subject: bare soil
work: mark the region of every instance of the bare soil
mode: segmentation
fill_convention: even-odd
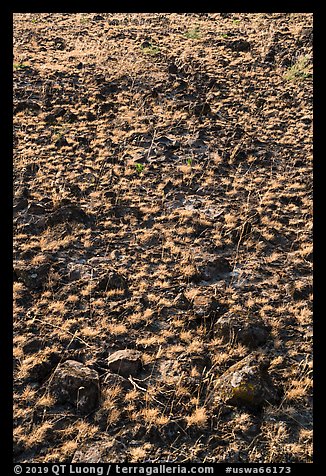
[[[14,372],[14,453],[16,462],[126,461],[135,462],[312,462],[312,14],[160,14],[18,13],[14,15]],[[67,399],[58,399],[59,380],[73,369],[78,375],[64,382]],[[93,391],[81,401],[79,393],[90,385]],[[112,354],[130,348],[129,360],[121,360],[126,353]]]

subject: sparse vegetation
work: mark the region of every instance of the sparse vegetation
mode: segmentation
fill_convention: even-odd
[[[300,463],[312,461],[312,149],[312,14],[238,13],[234,14],[118,13],[14,13],[14,341],[14,457],[16,462],[86,462],[93,457],[104,462],[159,462]]]
[[[199,27],[196,27],[189,30],[185,33],[186,38],[191,39],[197,39],[201,38],[201,35]]]
[[[289,81],[298,81],[313,77],[312,76],[312,66],[309,57],[305,56],[300,56],[297,60],[288,70],[284,75],[285,79]]]
[[[142,46],[142,51],[144,54],[154,56],[160,53],[160,47],[149,42],[147,46]]]
[[[21,62],[19,63],[13,63],[13,69],[16,70],[21,70],[25,69],[29,67],[27,64]]]
[[[137,173],[139,174],[144,171],[145,167],[144,164],[138,163],[135,164],[135,165]]]

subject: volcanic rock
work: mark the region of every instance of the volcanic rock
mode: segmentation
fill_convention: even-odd
[[[59,403],[69,403],[75,406],[78,412],[82,414],[88,414],[98,406],[100,390],[99,383],[99,377],[97,372],[81,363],[73,360],[68,360],[65,362],[60,364],[55,371],[51,384],[51,391]]]
[[[121,350],[115,352],[109,356],[107,361],[108,367],[111,372],[116,373],[122,376],[127,378],[130,376],[136,376],[140,371],[142,366],[141,361],[141,352],[135,350],[129,349]]]
[[[216,380],[214,388],[215,390],[215,401],[222,402],[225,404],[239,407],[244,406],[255,409],[260,408],[267,403],[277,403],[280,398],[280,394],[278,390],[274,385],[268,373],[269,361],[261,354],[257,352],[253,352],[239,362],[233,365]]]
[[[41,289],[46,283],[51,264],[47,263],[43,263],[38,266],[31,266],[23,261],[16,261],[14,264],[14,277],[19,280],[23,282],[29,289],[36,290]]]
[[[222,337],[224,341],[229,342],[234,339],[239,342],[251,348],[255,348],[261,345],[265,344],[270,334],[270,327],[264,324],[262,320],[255,317],[246,317],[236,316],[231,313],[226,313],[215,322],[214,332],[217,337]]]

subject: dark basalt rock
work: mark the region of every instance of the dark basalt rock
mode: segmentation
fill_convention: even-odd
[[[269,337],[271,328],[264,324],[262,320],[252,316],[248,317],[237,316],[230,313],[226,313],[215,322],[214,329],[214,336],[222,337],[224,341],[229,342],[234,340],[243,344],[253,349],[265,344]]]
[[[133,388],[131,382],[122,376],[118,374],[109,372],[107,372],[103,381],[103,385],[111,387],[115,387],[118,386],[127,391]]]
[[[23,111],[28,110],[38,113],[41,109],[41,106],[37,103],[33,101],[19,101],[14,108],[13,113],[16,114]]]
[[[23,261],[18,261],[14,263],[14,279],[22,281],[26,286],[28,288],[32,290],[39,290],[45,285],[47,281],[47,277],[51,267],[50,263],[44,263],[38,266],[31,266]]]
[[[89,225],[92,220],[90,216],[82,209],[79,206],[70,204],[72,205],[67,205],[63,206],[56,210],[48,216],[45,222],[45,226],[51,226],[66,222],[80,222],[86,224],[84,225]]]
[[[274,385],[268,372],[269,362],[264,355],[257,352],[253,352],[239,362],[233,365],[217,379],[214,386],[215,398],[215,402],[223,403],[227,405],[240,407],[244,406],[253,409],[259,409],[267,403],[276,404],[280,401],[281,393]]]
[[[121,350],[115,352],[108,357],[107,362],[108,367],[111,372],[116,373],[124,377],[135,376],[140,372],[142,366],[141,359],[141,352],[135,350],[129,349]]]
[[[78,413],[87,414],[93,411],[97,406],[99,402],[100,389],[99,384],[99,377],[97,372],[81,363],[73,360],[68,360],[65,362],[60,364],[57,368],[53,376],[50,386],[51,393],[54,395],[58,403],[69,403],[75,406]]]
[[[96,291],[105,291],[118,289],[122,289],[126,291],[127,291],[128,287],[126,279],[120,274],[115,271],[111,271],[101,276],[98,281],[95,288]]]
[[[232,271],[232,267],[227,259],[222,257],[217,257],[209,260],[205,262],[199,263],[197,265],[198,270],[200,274],[201,279],[207,281],[223,279],[226,275]]]
[[[230,48],[231,50],[239,52],[246,52],[250,50],[251,49],[251,45],[249,41],[242,39],[237,39],[239,40],[234,40],[229,42],[226,46]]]

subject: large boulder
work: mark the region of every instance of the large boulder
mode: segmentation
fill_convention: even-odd
[[[127,349],[121,350],[115,352],[108,357],[107,362],[108,367],[111,372],[118,374],[126,378],[130,376],[136,376],[140,371],[142,366],[141,359],[141,352],[131,349]]]
[[[75,406],[78,412],[82,414],[87,414],[93,411],[97,406],[99,402],[100,389],[99,384],[99,378],[98,373],[94,370],[77,361],[72,360],[68,360],[58,366],[53,376],[51,383],[51,392],[55,397],[58,403],[69,403]]]
[[[249,407],[254,408],[261,408],[264,404],[269,403],[273,404],[278,402],[280,398],[280,393],[273,383],[268,373],[269,362],[267,358],[258,352],[252,352],[248,356],[232,366],[215,381],[214,390],[214,399],[216,403],[224,403],[228,405]]]
[[[264,323],[261,319],[253,316],[247,317],[233,314],[228,312],[217,320],[214,326],[214,335],[222,338],[226,343],[234,340],[249,347],[249,348],[253,349],[265,344],[269,337],[271,328]]]

